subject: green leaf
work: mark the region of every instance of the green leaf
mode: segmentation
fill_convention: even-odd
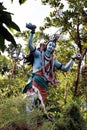
[[[26,2],[26,0],[19,0],[19,3],[22,4]]]
[[[0,49],[3,53],[6,47],[4,44],[4,38],[1,34],[0,37]]]
[[[16,43],[13,36],[12,35],[3,25],[0,25],[0,33],[4,38],[5,39],[8,41],[12,42],[12,43],[16,48]]]
[[[12,21],[11,17],[11,13],[4,11],[1,13],[0,20],[0,22],[5,24],[7,26],[16,30],[16,31],[20,31],[20,29],[18,25],[14,22]]]
[[[11,15],[13,14],[11,13],[6,11],[2,11],[0,14],[1,14],[0,21],[3,21],[3,19],[7,19],[12,20]]]
[[[18,25],[14,22],[12,21],[8,21],[10,22],[5,22],[5,23],[7,26],[12,28],[16,30],[16,31],[20,31],[20,29]]]
[[[0,2],[0,11],[7,9],[2,5],[3,3],[4,2]]]
[[[13,0],[10,1],[13,2]]]
[[[20,5],[26,2],[28,0],[19,0],[19,3]],[[14,0],[11,0],[12,3]]]

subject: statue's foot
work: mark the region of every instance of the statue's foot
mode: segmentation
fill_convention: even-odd
[[[54,120],[55,122],[55,118],[50,114],[46,114],[42,117],[46,117],[44,118],[48,119],[53,122]]]
[[[55,119],[52,115],[48,114],[47,113],[47,118],[51,121],[55,121]]]
[[[26,22],[26,27],[31,30],[35,30],[36,29],[36,25],[34,25],[30,23],[28,25]]]

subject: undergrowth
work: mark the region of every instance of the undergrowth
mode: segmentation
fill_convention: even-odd
[[[44,115],[40,108],[36,109],[35,107],[32,111],[33,112],[27,113],[26,110],[26,101],[22,98],[24,97],[20,96],[18,97],[13,97],[3,100],[0,104],[0,130],[87,130],[87,123],[82,116],[79,108],[77,104],[74,103],[70,104],[66,107],[61,110],[60,117],[55,119],[53,122],[44,117]]]

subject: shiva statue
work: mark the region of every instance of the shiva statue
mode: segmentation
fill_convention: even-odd
[[[57,60],[54,56],[54,51],[56,47],[57,38],[55,36],[53,39],[49,40],[47,44],[41,44],[39,48],[36,48],[33,44],[33,39],[36,27],[37,26],[30,23],[25,25],[27,26],[26,27],[31,30],[31,32],[30,37],[28,42],[28,46],[30,50],[30,52],[29,56],[25,57],[26,61],[29,65],[31,64],[33,68],[32,75],[32,76],[29,83],[24,87],[23,92],[27,94],[27,96],[30,96],[30,94],[32,98],[32,102],[34,101],[33,97],[35,96],[32,96],[36,93],[38,95],[39,101],[40,99],[42,109],[47,116],[49,118],[50,118],[48,114],[47,113],[45,105],[45,103],[47,95],[47,91],[49,83],[53,85],[53,86],[57,86],[59,82],[59,81],[55,79],[54,72],[54,68],[58,68],[56,69],[66,72],[70,69],[73,64],[73,63],[75,59],[79,60],[81,59],[81,55],[80,54],[76,54],[73,56],[72,57],[66,65],[64,65]]]

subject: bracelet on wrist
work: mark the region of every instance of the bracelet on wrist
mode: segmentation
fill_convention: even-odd
[[[35,32],[35,30],[32,30],[31,33],[34,34]]]
[[[75,58],[72,57],[72,60],[75,61]]]

